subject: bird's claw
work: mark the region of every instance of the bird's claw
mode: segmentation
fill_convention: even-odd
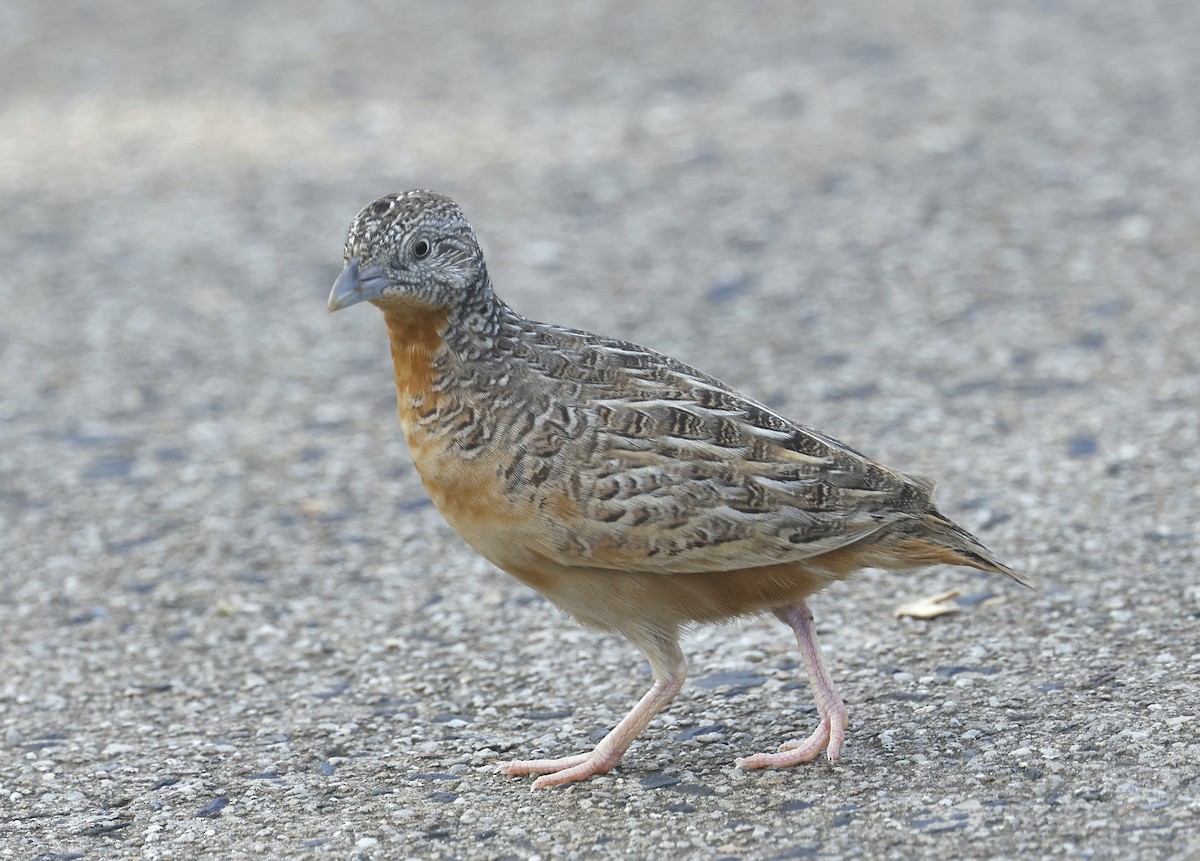
[[[607,757],[594,750],[589,753],[553,759],[511,761],[500,765],[500,771],[510,776],[534,774],[540,775],[532,785],[533,790],[562,785],[584,780],[594,776],[609,773],[621,757]]]
[[[819,757],[822,750],[827,750],[829,761],[836,761],[840,755],[840,750],[845,739],[845,732],[848,716],[844,704],[837,699],[831,706],[827,714],[822,715],[820,724],[806,740],[795,740],[783,743],[776,753],[762,753],[738,759],[735,763],[737,767],[745,769],[772,768],[785,768],[812,761]]]

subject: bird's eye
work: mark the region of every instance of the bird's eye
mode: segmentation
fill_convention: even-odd
[[[412,247],[413,256],[417,259],[423,259],[429,256],[431,252],[431,243],[426,239],[418,239]]]

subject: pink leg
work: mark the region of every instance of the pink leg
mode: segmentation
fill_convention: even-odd
[[[824,664],[814,627],[812,613],[802,601],[797,605],[776,610],[776,615],[794,630],[814,693],[820,720],[820,724],[810,737],[803,741],[792,741],[782,744],[778,752],[757,754],[738,760],[737,766],[748,769],[767,767],[783,768],[816,759],[822,750],[827,748],[830,761],[838,759],[845,736],[845,730],[848,719],[847,711]]]
[[[604,737],[590,753],[553,759],[514,761],[500,765],[501,770],[510,775],[541,774],[533,784],[534,789],[555,786],[583,780],[595,775],[606,774],[615,767],[633,741],[659,712],[678,695],[686,676],[686,663],[675,639],[656,638],[638,645],[649,659],[654,677],[654,684],[619,724]]]

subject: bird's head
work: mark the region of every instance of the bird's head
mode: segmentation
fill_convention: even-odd
[[[381,307],[411,305],[447,310],[460,304],[486,280],[483,256],[475,235],[459,206],[448,197],[428,190],[412,190],[384,196],[365,207],[351,223],[344,251],[344,270],[335,281],[327,303],[331,312],[366,300]]]

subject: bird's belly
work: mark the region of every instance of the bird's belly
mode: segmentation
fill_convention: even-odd
[[[497,566],[512,573],[532,567],[537,555],[531,548],[540,527],[540,519],[528,499],[513,497],[505,493],[500,477],[504,468],[503,459],[497,451],[484,449],[465,456],[445,439],[406,426],[406,437],[411,456],[429,497],[447,522],[479,553]]]

